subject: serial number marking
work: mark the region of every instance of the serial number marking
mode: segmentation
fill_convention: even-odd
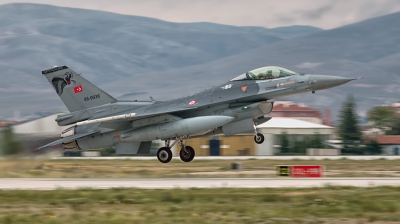
[[[100,94],[95,94],[97,95],[87,96],[89,97],[84,97],[84,101],[87,101],[96,99],[100,98]]]

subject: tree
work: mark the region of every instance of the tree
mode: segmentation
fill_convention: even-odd
[[[115,156],[116,152],[115,148],[111,147],[107,148],[106,148],[99,150],[101,156]]]
[[[387,130],[386,133],[388,135],[400,135],[400,116],[396,115],[396,116],[394,120],[394,121],[390,127],[390,130]]]
[[[359,129],[358,124],[358,120],[356,112],[356,105],[353,96],[349,95],[347,99],[343,104],[339,117],[340,122],[339,129],[339,135],[343,143],[342,153],[347,153],[360,154],[362,153],[359,147],[361,140],[362,133]]]
[[[365,154],[374,155],[382,154],[382,148],[377,141],[373,140],[371,140],[365,145],[364,150]]]
[[[304,153],[306,153],[306,152],[308,148],[312,148],[311,145],[311,139],[309,135],[308,135],[304,137],[301,142],[301,148]]]
[[[15,155],[21,153],[23,149],[22,145],[16,138],[14,134],[11,126],[9,125],[4,129],[3,136],[2,146],[3,154],[6,155]]]
[[[302,145],[302,141],[298,140],[295,140],[290,143],[292,143],[290,149],[291,147],[291,151],[294,153],[303,153]]]
[[[379,106],[371,109],[368,114],[367,119],[372,125],[374,127],[381,130],[386,130],[386,134],[400,134],[400,116],[396,113],[396,109],[394,107],[386,106]]]
[[[280,138],[280,149],[281,153],[285,153],[289,152],[289,141],[288,136],[286,132],[282,132]]]
[[[316,133],[312,136],[310,144],[310,148],[323,148],[324,146],[322,139],[320,137],[319,133]]]

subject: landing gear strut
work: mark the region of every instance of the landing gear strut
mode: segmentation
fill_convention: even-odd
[[[262,144],[264,142],[264,138],[265,139],[263,134],[257,132],[256,126],[254,124],[254,135],[255,133],[254,139],[255,143],[260,144]]]

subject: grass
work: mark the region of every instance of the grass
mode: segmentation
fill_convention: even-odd
[[[79,160],[75,159],[51,160],[44,160],[11,159],[7,160],[0,160],[0,178],[109,178],[142,178],[171,177],[213,177],[217,178],[222,177],[274,177],[275,165],[324,165],[328,172],[326,176],[337,177],[400,177],[400,160],[309,160],[289,160],[285,161],[277,160],[239,160],[242,165],[242,170],[232,172],[231,165],[236,160],[195,160],[189,163],[185,163],[178,160],[173,160],[167,164],[163,164],[155,160]]]
[[[229,189],[187,189],[157,190],[123,189],[96,190],[92,189],[41,191],[30,191],[4,190],[0,191],[0,223],[106,223],[110,224],[117,223],[300,223],[337,223],[350,224],[373,223],[400,223],[400,187],[386,187],[364,188],[327,186],[323,188],[297,189]]]

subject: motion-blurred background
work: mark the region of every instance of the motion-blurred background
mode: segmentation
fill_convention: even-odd
[[[200,1],[194,0],[163,1],[159,0],[143,1],[77,1],[39,0],[22,3],[18,1],[0,0],[0,116],[3,135],[0,152],[5,155],[20,152],[38,153],[35,148],[59,136],[64,127],[58,127],[54,121],[57,114],[66,112],[65,106],[40,72],[54,66],[66,65],[120,100],[149,100],[149,96],[162,101],[194,93],[237,76],[251,69],[271,65],[281,66],[300,73],[305,73],[365,78],[333,89],[278,100],[271,115],[274,119],[257,128],[267,137],[267,142],[260,146],[253,143],[251,135],[242,135],[230,138],[216,137],[193,140],[191,144],[198,149],[196,155],[266,155],[307,154],[311,155],[370,154],[399,155],[400,141],[399,96],[400,46],[400,3],[394,0],[372,1],[351,0],[338,2],[333,0],[311,1]],[[112,149],[108,149],[94,155],[113,155]]]
[[[105,224],[122,223],[208,223],[355,224],[366,223],[393,224],[400,223],[400,162],[400,122],[399,77],[400,65],[400,0],[287,0],[283,1],[249,0],[43,0],[0,0],[0,223],[66,223],[70,224],[93,223]],[[57,116],[68,111],[41,71],[57,66],[66,65],[119,100],[151,100],[163,101],[195,93],[227,81],[247,71],[264,66],[279,66],[301,73],[363,78],[332,89],[280,99],[276,99],[270,120],[256,128],[266,137],[263,144],[255,145],[252,132],[229,137],[220,136],[192,139],[188,142],[196,151],[196,158],[188,164],[175,157],[168,165],[160,163],[154,154],[163,142],[153,141],[150,157],[117,157],[113,148],[81,152],[63,152],[60,146],[41,151],[36,148],[59,138],[65,127],[59,127],[55,121]]]

